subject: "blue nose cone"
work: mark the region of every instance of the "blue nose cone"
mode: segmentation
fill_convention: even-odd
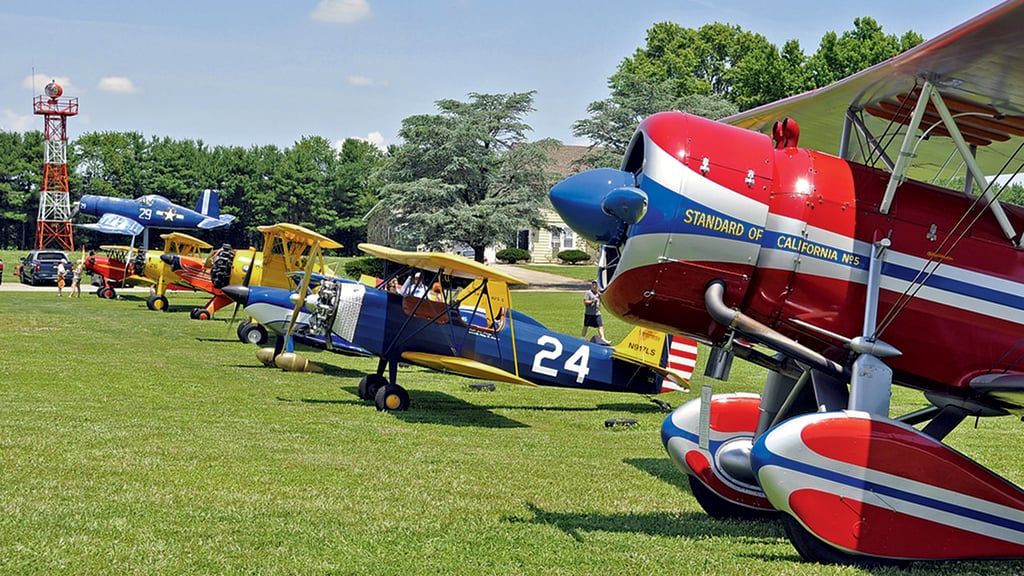
[[[579,173],[568,178],[553,187],[549,193],[551,202],[566,224],[578,234],[591,241],[603,244],[620,244],[624,224],[621,220],[606,213],[601,206],[605,197],[615,189],[635,186],[633,173],[607,168],[600,168]]]

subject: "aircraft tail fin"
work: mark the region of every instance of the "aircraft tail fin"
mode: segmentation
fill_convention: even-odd
[[[220,219],[219,204],[219,198],[217,190],[208,189],[204,189],[200,196],[196,206],[195,211],[214,219]]]
[[[664,378],[660,392],[689,391],[687,384],[691,376],[696,362],[698,347],[697,342],[688,338],[668,335],[658,330],[638,326],[633,329],[627,337],[614,348],[613,357],[646,366],[662,374]]]
[[[511,308],[511,295],[507,283],[499,280],[488,280],[487,285],[487,297],[482,296],[481,290],[484,280],[476,277],[473,282],[461,291],[457,296],[460,301],[465,300],[462,305],[472,307],[479,305],[481,311],[486,313],[488,324],[494,322],[499,315],[502,308]]]
[[[204,189],[199,198],[196,205],[195,211],[202,214],[207,217],[198,224],[198,228],[203,229],[212,229],[230,225],[235,219],[235,215],[223,214],[220,213],[219,199],[218,191],[211,189]]]

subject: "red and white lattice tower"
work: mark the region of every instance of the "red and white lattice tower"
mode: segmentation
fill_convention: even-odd
[[[43,115],[45,120],[44,139],[44,166],[37,223],[36,242],[35,249],[46,248],[55,243],[66,250],[74,251],[67,163],[67,118],[78,114],[78,98],[60,98],[63,92],[62,87],[52,80],[45,88],[45,97],[41,95],[34,98],[34,114]]]

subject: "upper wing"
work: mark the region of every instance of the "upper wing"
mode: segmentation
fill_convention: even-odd
[[[109,234],[120,234],[124,235],[135,236],[139,234],[144,230],[144,226],[136,221],[120,215],[111,213],[105,213],[100,218],[98,222],[87,224],[79,224],[79,226],[100,231]]]
[[[321,249],[335,249],[344,247],[341,244],[314,231],[298,225],[287,223],[277,223],[279,224],[264,226],[259,226],[258,230],[265,235],[278,236],[283,236],[289,239],[296,239],[301,238],[307,240],[308,245],[318,241]]]
[[[514,277],[458,255],[438,252],[410,252],[373,244],[362,243],[357,246],[365,253],[394,262],[415,268],[431,271],[444,271],[444,273],[459,277],[472,279],[479,278],[502,281],[508,284],[517,284],[524,285],[528,283]]]
[[[871,133],[882,133],[891,122],[905,125],[916,100],[914,91],[926,78],[938,88],[968,142],[977,145],[977,161],[986,174],[998,174],[1019,145],[1024,130],[1024,1],[1014,0],[1000,5],[898,56],[825,87],[740,113],[724,119],[726,123],[759,131],[770,130],[775,121],[788,117],[795,119],[801,128],[799,146],[838,155],[842,139],[845,111],[861,113]],[[931,137],[917,148],[909,175],[918,179],[930,178],[947,161],[954,149],[951,139]],[[882,143],[891,159],[897,156],[900,139]],[[930,136],[943,136],[942,129],[937,129]]]
[[[449,371],[464,376],[475,378],[495,380],[508,383],[535,387],[539,385],[496,367],[466,358],[408,351],[402,353],[402,358],[411,363],[439,371]]]
[[[165,245],[168,246],[175,244],[179,246],[186,246],[196,248],[203,250],[212,248],[212,245],[190,235],[178,232],[174,232],[162,234],[159,236],[165,240]]]

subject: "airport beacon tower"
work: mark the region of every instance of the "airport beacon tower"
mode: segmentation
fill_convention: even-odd
[[[61,98],[64,89],[53,80],[44,87],[45,95],[36,96],[34,100],[34,114],[44,116],[44,166],[37,222],[36,240],[35,249],[43,249],[57,243],[64,250],[74,251],[74,247],[67,164],[67,118],[78,114],[78,98]]]

